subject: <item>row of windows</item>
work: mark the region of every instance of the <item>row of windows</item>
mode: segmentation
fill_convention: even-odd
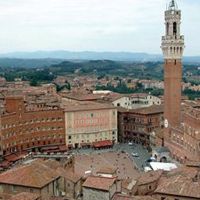
[[[7,147],[3,146],[3,150],[11,153],[21,150],[23,150],[27,148],[30,148],[36,146],[41,146],[53,144],[57,144],[60,143],[60,144],[64,143],[64,140],[62,139],[58,139],[60,140],[55,141],[57,140],[41,141],[33,142],[26,144],[24,144],[19,147],[12,146],[5,148]]]
[[[109,123],[109,120],[106,118],[102,119],[93,119],[91,120],[87,119],[85,120],[81,119],[83,120],[78,120],[74,121],[75,126],[77,123],[77,125],[81,124],[79,125],[92,124],[97,124],[95,123],[102,124]]]
[[[16,123],[10,124],[8,124],[2,125],[2,130],[8,128],[12,128],[18,126],[28,125],[36,123],[46,122],[50,122],[63,121],[63,118],[59,117],[57,118],[47,118],[37,119],[33,119],[29,121],[19,122],[15,124]]]
[[[72,128],[72,126],[70,126],[67,128],[67,132],[69,133],[73,132],[78,133],[85,133],[86,131],[89,132],[94,132],[108,130],[108,126],[106,125],[100,125],[102,126],[98,125],[99,126],[94,125],[94,126],[91,125],[87,127],[76,127]]]
[[[39,127],[31,128],[24,130],[19,130],[18,134],[17,132],[12,132],[4,133],[4,136],[3,134],[2,139],[6,139],[17,135],[28,134],[41,131],[50,131],[61,130],[65,129],[62,127],[58,127],[54,126],[56,127]]]
[[[194,153],[200,150],[200,142],[198,147],[198,145],[191,144],[186,141],[185,142],[182,136],[181,138],[175,134],[172,135],[172,140],[176,143],[183,146],[184,144],[184,147],[192,153]]]
[[[191,136],[195,137],[200,134],[199,133],[195,128],[194,130],[194,128],[185,126],[184,128],[185,132],[189,134]]]
[[[108,112],[97,112],[93,113],[84,113],[78,114],[77,113],[76,118],[80,119],[87,118],[100,117],[98,118],[107,117],[108,116]],[[115,113],[117,112],[113,111],[113,115],[117,114]]]
[[[147,131],[146,130],[146,128],[144,127],[140,127],[132,125],[125,125],[124,128],[124,130],[135,130],[143,132]]]
[[[146,119],[142,118],[137,118],[133,117],[135,118],[124,117],[124,119],[122,120],[126,121],[130,121],[130,119],[132,123],[137,122],[142,124],[143,122],[143,124],[150,123],[160,123],[158,122],[163,119],[158,118],[144,118]]]
[[[95,142],[111,139],[109,138],[104,137],[106,138],[95,139],[94,142]],[[81,143],[86,143],[84,142],[91,143],[91,141],[89,140],[81,140]],[[116,140],[116,137],[114,136],[113,135],[112,140]],[[72,142],[70,139],[68,143],[71,144]]]
[[[18,141],[14,141],[6,144],[2,146],[3,148],[3,149],[18,145],[18,144],[22,144],[31,143],[34,145],[39,144],[43,141],[49,140],[53,140],[55,143],[56,139],[64,139],[64,135],[62,134],[55,134],[57,135],[52,135],[40,137],[34,138],[25,139]]]
[[[77,134],[75,135],[69,135],[68,138],[69,140],[73,139],[86,138],[91,138],[89,137],[94,135],[86,134]],[[96,133],[95,135],[96,139],[98,137],[108,137],[110,135],[114,135],[115,133],[115,131],[109,133],[107,132],[105,132],[101,133],[103,132],[99,133]]]

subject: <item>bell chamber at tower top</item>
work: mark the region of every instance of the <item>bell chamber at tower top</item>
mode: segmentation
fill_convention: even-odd
[[[165,34],[162,38],[162,44],[161,46],[163,53],[165,59],[181,59],[183,54],[184,46],[184,37],[185,36],[181,35],[180,29],[181,21],[181,10],[178,10],[178,7],[175,1],[173,0],[172,0],[169,5],[166,11],[165,12]]]

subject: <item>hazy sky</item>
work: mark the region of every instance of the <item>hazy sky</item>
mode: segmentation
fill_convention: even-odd
[[[6,52],[19,51],[52,50],[62,50],[81,51],[85,50],[94,51],[125,51],[138,52],[161,53],[160,46],[161,35],[164,33],[164,11],[169,0],[0,0],[0,53]],[[199,39],[200,33],[200,0],[176,0],[179,6],[182,10],[182,30],[186,39],[186,55],[200,55],[200,43]]]

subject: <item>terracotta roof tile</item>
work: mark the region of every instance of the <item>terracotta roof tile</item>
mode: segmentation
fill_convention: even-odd
[[[148,114],[163,113],[164,111],[164,106],[162,105],[153,105],[149,107],[140,108],[131,110],[131,112],[137,113],[140,114]]]
[[[172,195],[177,196],[188,197],[193,198],[191,197],[200,199],[200,180],[194,180],[194,178],[189,177],[177,174],[178,175],[176,175],[171,174],[166,177],[162,177],[159,182],[159,185],[155,192],[155,193]]]
[[[59,178],[59,174],[45,165],[42,161],[33,161],[31,163],[17,167],[0,174],[0,183],[25,186],[32,187],[41,188],[45,186],[45,185],[58,178]]]
[[[142,185],[154,182],[154,181],[158,181],[160,178],[163,172],[162,170],[157,170],[159,171],[153,171],[147,172],[142,174],[138,180],[138,185]]]
[[[155,200],[153,197],[149,196],[131,196],[133,197],[121,194],[116,194],[115,196],[114,194],[113,200]]]
[[[111,109],[115,109],[115,107],[109,104],[103,103],[89,102],[85,101],[83,102],[70,102],[64,103],[63,102],[62,107],[65,111],[66,112],[85,111],[92,110]]]
[[[113,185],[116,180],[116,178],[112,178],[100,177],[96,177],[90,176],[90,178],[89,176],[83,184],[83,187],[91,188],[96,189],[102,190],[109,191],[110,187]]]
[[[97,174],[115,174],[117,170],[118,169],[114,167],[110,167],[106,166],[106,167],[99,168],[101,169],[97,171]]]
[[[72,168],[65,168],[67,169],[62,168],[58,168],[56,171],[60,174],[60,176],[64,177],[64,178],[73,182],[73,183],[77,183],[82,177],[82,176],[75,173],[74,173]]]
[[[9,200],[38,200],[40,197],[40,195],[33,193],[24,192],[20,193],[11,197]]]

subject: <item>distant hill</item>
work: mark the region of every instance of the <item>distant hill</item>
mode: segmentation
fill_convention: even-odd
[[[120,52],[99,52],[85,51],[81,52],[61,51],[37,51],[35,52],[16,52],[4,54],[0,54],[0,58],[11,58],[32,59],[38,59],[51,58],[55,59],[76,60],[104,60],[125,61],[140,61],[144,62],[149,61],[160,60],[163,58],[159,55],[153,55],[145,53],[140,53]]]
[[[163,59],[162,55],[156,54],[141,53],[123,52],[102,52],[84,51],[80,52],[62,51],[37,51],[33,52],[17,52],[2,54],[0,54],[0,58],[5,58],[26,59],[48,59],[45,61],[56,62],[56,60],[107,60],[119,61],[140,62],[153,62],[162,61]],[[193,57],[184,57],[184,62],[187,62],[200,63],[200,56],[197,56]]]
[[[43,67],[47,67],[53,65],[58,64],[64,61],[63,59],[29,59],[9,58],[0,58],[0,67],[23,67],[27,68],[28,67],[32,68]]]

